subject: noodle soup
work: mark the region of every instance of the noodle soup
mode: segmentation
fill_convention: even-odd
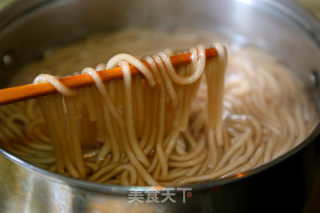
[[[87,180],[111,184],[132,185],[153,185],[176,186],[217,179],[249,170],[272,160],[296,146],[308,135],[318,121],[318,117],[315,106],[308,96],[302,83],[286,68],[269,55],[256,49],[241,47],[236,50],[229,44],[228,53],[228,65],[225,73],[227,55],[219,45],[215,48],[220,49],[218,58],[207,61],[203,73],[193,80],[187,80],[200,68],[191,64],[172,71],[165,62],[166,55],[178,54],[168,50],[158,55],[151,55],[163,49],[179,50],[199,44],[210,44],[214,41],[221,40],[218,36],[206,33],[183,33],[169,34],[148,31],[132,30],[109,35],[100,34],[91,36],[78,43],[48,51],[44,60],[27,65],[14,79],[12,84],[30,82],[40,73],[48,73],[60,76],[77,72],[88,66],[96,67],[83,70],[95,79],[96,84],[73,91],[62,87],[58,88],[59,93],[39,98],[42,113],[34,100],[28,102],[5,106],[0,109],[1,121],[0,140],[4,148],[23,159],[40,167],[62,174]],[[106,68],[105,64],[108,58],[120,52],[127,52],[139,57],[149,55],[153,57],[145,57],[152,69],[147,70],[144,78],[129,75],[125,63],[119,64],[123,68],[124,78],[108,82],[99,82],[95,72]],[[194,50],[195,64],[201,64],[203,47],[199,46]],[[54,85],[54,79],[44,78]],[[156,85],[152,88],[152,79]]]

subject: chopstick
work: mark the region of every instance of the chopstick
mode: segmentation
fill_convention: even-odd
[[[30,84],[14,87],[3,89],[0,90],[0,106],[16,102],[34,98],[52,93],[57,92],[55,88],[48,83],[40,83],[36,84]],[[94,83],[93,79],[87,74],[81,74],[72,76],[59,78],[59,81],[64,85],[69,88],[74,88],[87,85]],[[114,79],[118,79],[123,77],[122,71],[120,67],[116,67],[108,70],[99,71],[98,73],[100,77],[103,81]],[[170,57],[173,66],[177,66],[188,63],[192,63],[191,56],[191,52],[187,53]],[[218,56],[218,51],[214,48],[209,48],[205,50],[206,54],[206,58],[209,58]],[[130,68],[132,75],[138,74],[141,72],[135,67],[130,64]],[[148,62],[143,63],[149,68]]]

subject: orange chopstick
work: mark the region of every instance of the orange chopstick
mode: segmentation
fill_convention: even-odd
[[[48,83],[39,83],[37,84],[31,84],[14,87],[3,89],[0,90],[0,106],[16,102],[33,98],[40,96],[45,95],[56,92],[56,89]],[[74,88],[94,83],[93,79],[87,74],[82,74],[68,77],[59,78],[59,81],[64,85],[69,88]],[[122,71],[120,67],[116,67],[108,70],[99,71],[98,73],[100,77],[103,81],[108,80],[121,78],[123,75]],[[178,55],[170,57],[173,66],[177,66],[191,62],[191,53],[185,53],[187,54]],[[214,48],[206,49],[206,58],[209,58],[218,56],[218,51]],[[130,65],[130,68],[132,75],[140,73],[138,69]],[[145,65],[149,67],[148,63],[144,62]]]

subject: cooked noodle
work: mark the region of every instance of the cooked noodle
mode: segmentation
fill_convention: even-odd
[[[301,82],[285,67],[276,62],[273,58],[256,50],[244,49],[237,52],[231,51],[226,76],[227,55],[224,47],[219,44],[214,44],[219,54],[218,58],[205,59],[204,47],[200,45],[190,49],[193,63],[174,68],[169,59],[170,55],[180,53],[167,50],[151,56],[147,56],[142,59],[149,64],[149,68],[138,59],[128,54],[119,54],[111,58],[107,64],[100,63],[94,68],[84,68],[82,72],[90,75],[96,84],[71,90],[63,86],[54,76],[43,74],[36,77],[35,82],[48,82],[56,88],[58,93],[37,98],[46,124],[32,101],[26,104],[20,103],[3,107],[0,111],[0,142],[7,150],[31,163],[54,172],[74,177],[103,183],[127,185],[162,185],[167,186],[182,185],[212,180],[234,174],[241,173],[265,163],[283,154],[297,145],[309,134],[319,119],[314,105],[310,100]],[[102,82],[96,72],[120,65],[124,78]],[[141,75],[130,76],[129,64],[133,65],[141,71]]]

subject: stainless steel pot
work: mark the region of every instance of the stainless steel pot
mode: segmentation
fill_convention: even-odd
[[[234,43],[252,45],[271,53],[282,63],[290,67],[307,86],[318,102],[320,81],[319,77],[320,63],[320,24],[315,18],[295,3],[285,0],[280,1],[262,0],[258,1],[242,0],[201,0],[197,1],[167,0],[158,1],[138,0],[131,1],[121,0],[56,0],[52,1],[38,0],[15,1],[0,11],[0,87],[4,87],[19,68],[29,61],[39,57],[44,50],[53,46],[67,43],[82,38],[91,33],[102,31],[110,31],[131,26],[167,30],[169,31],[179,27],[216,31],[231,39]],[[319,124],[303,143],[285,155],[261,167],[231,178],[188,186],[188,196],[177,189],[170,190],[176,203],[169,201],[162,203],[128,203],[130,190],[146,193],[150,188],[146,187],[126,187],[98,184],[70,178],[39,169],[8,153],[4,149],[0,149],[0,212],[28,213],[65,212],[89,213],[106,212],[281,212],[301,212],[312,197],[320,182],[320,131]]]

